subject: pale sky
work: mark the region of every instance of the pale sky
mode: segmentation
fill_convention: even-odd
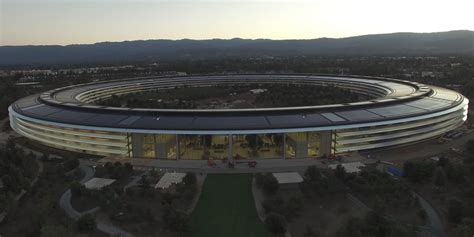
[[[456,30],[474,30],[474,0],[311,0],[248,0],[242,1],[228,0],[51,0],[0,0],[0,45],[32,45],[71,44],[148,39],[192,39],[233,38],[308,39],[326,37],[342,37],[369,34],[400,32],[430,32]]]

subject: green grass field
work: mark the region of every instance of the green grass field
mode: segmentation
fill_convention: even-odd
[[[237,236],[254,237],[269,236],[263,224],[259,219],[255,207],[251,189],[252,176],[248,174],[227,175],[223,174],[209,174],[206,179],[201,197],[196,207],[191,216],[191,230],[188,236],[199,236],[206,237],[219,236],[228,237]]]

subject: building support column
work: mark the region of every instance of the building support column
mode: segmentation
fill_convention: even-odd
[[[320,152],[319,156],[323,156],[325,155],[327,156],[332,154],[332,131],[323,131],[321,132],[320,133]]]
[[[228,136],[228,141],[229,145],[228,150],[228,160],[229,162],[233,162],[233,155],[232,157],[233,151],[232,152],[233,144],[233,136],[234,135],[230,134]]]
[[[282,148],[283,152],[282,157],[283,160],[286,159],[286,142],[287,136],[286,138],[286,133],[283,133],[283,144],[282,142],[283,146],[283,150]]]
[[[176,160],[179,160],[180,158],[180,148],[179,144],[180,146],[179,140],[179,136],[180,135],[176,134]]]

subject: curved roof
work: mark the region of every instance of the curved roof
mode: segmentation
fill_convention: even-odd
[[[262,130],[334,126],[392,120],[435,113],[453,108],[468,100],[462,95],[452,90],[401,80],[382,78],[354,76],[341,76],[290,74],[238,74],[232,75],[166,76],[162,77],[139,78],[78,85],[53,90],[23,98],[12,104],[11,109],[21,116],[50,122],[101,128],[162,130],[197,130],[201,131],[220,130]],[[245,109],[212,109],[196,110],[121,108],[100,106],[92,104],[95,99],[105,97],[110,93],[120,91],[128,92],[168,88],[181,85],[196,86],[220,84],[229,84],[242,83],[256,83],[261,84],[272,83],[321,84],[331,84],[340,87],[350,88],[359,92],[371,95],[378,98],[367,101],[352,103],[315,106]]]

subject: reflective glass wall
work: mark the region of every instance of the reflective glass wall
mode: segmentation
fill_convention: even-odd
[[[232,158],[234,160],[281,159],[314,158],[320,156],[321,152],[321,133],[317,132],[284,133],[251,134],[227,135],[187,135],[151,134],[132,134],[132,140],[134,157],[140,158],[161,159],[199,160],[220,160]]]

